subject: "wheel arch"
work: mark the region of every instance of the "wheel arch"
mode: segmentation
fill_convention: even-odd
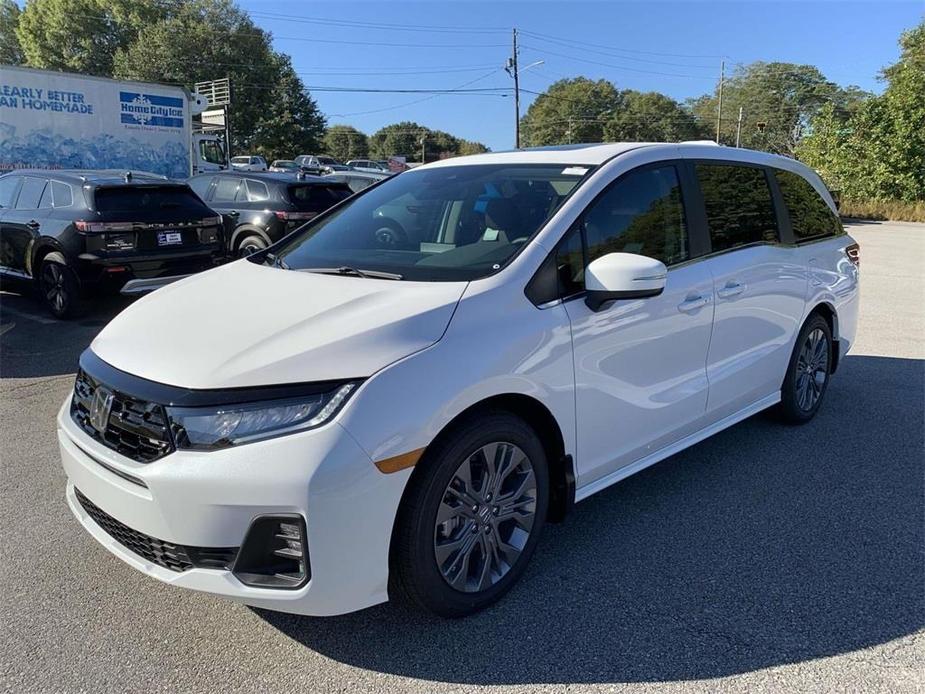
[[[828,323],[832,336],[833,341],[831,373],[835,373],[839,364],[839,353],[840,355],[838,324],[838,315],[834,306],[827,301],[820,301],[809,311],[803,324],[815,315],[820,315]]]
[[[502,410],[523,419],[536,433],[546,453],[550,476],[550,500],[547,519],[552,522],[561,522],[573,507],[575,495],[575,478],[573,457],[566,452],[564,437],[558,422],[547,406],[535,398],[521,393],[504,393],[490,396],[468,406],[447,422],[427,446],[420,459],[425,458],[429,449],[449,435],[464,422],[486,412]],[[411,478],[417,473],[421,466],[416,466]]]
[[[249,235],[256,235],[261,237],[268,245],[272,245],[273,242],[265,231],[258,227],[248,224],[243,224],[236,227],[232,233],[228,246],[228,251],[232,252],[236,251],[239,241]]]
[[[48,237],[40,237],[34,241],[31,252],[26,255],[28,266],[27,270],[31,277],[37,282],[38,278],[37,271],[45,257],[52,252],[57,252],[61,254],[67,262],[68,257],[66,252],[62,245],[55,239]]]

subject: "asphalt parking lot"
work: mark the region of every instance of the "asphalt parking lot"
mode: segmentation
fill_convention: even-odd
[[[862,247],[862,316],[858,343],[835,375],[820,414],[810,425],[790,429],[760,414],[581,503],[564,525],[549,526],[524,580],[495,609],[465,620],[441,621],[389,604],[339,618],[302,618],[261,611],[155,582],[116,560],[80,528],[65,505],[53,416],[71,389],[77,356],[125,301],[113,298],[95,316],[70,324],[47,319],[34,299],[9,293],[0,295],[0,685],[3,691],[200,691],[435,692],[492,689],[508,691],[925,691],[925,309],[925,225],[868,223],[848,226]]]

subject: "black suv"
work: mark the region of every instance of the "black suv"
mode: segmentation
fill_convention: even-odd
[[[224,259],[222,217],[207,207],[186,185],[151,174],[110,171],[54,170],[17,170],[0,176],[0,274],[5,279],[33,280],[49,310],[60,319],[80,313],[89,289],[122,290],[123,294],[142,294],[179,278],[214,266]]]
[[[226,228],[232,229],[227,246],[229,254],[235,257],[243,257],[267,247],[307,221],[351,195],[352,191],[346,183],[303,174],[238,172],[223,172],[195,176],[189,179],[189,185],[209,206],[227,218]]]

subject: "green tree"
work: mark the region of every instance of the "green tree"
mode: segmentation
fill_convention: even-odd
[[[19,17],[16,34],[27,65],[38,68],[68,71],[100,76],[111,76],[114,56],[117,50],[130,44],[137,36],[141,28],[166,16],[166,8],[155,0],[29,0]]]
[[[829,186],[840,190],[844,197],[859,200],[897,200],[912,202],[925,200],[925,62],[925,20],[915,28],[903,34],[900,40],[901,54],[899,61],[883,71],[882,77],[888,84],[881,96],[869,98],[850,109],[840,111],[831,105],[818,113],[811,123],[810,133],[800,142],[797,152],[799,158],[820,172]]]
[[[599,142],[605,139],[604,126],[623,105],[623,97],[617,88],[607,80],[594,81],[584,77],[577,77],[557,81],[534,100],[521,120],[522,145],[529,146],[553,145],[574,142]]]
[[[457,154],[461,156],[471,155],[485,153],[490,151],[488,147],[479,142],[462,139],[459,143]]]
[[[325,123],[315,103],[305,91],[288,58],[272,51],[269,35],[254,24],[247,15],[229,0],[188,0],[175,6],[170,16],[144,27],[131,44],[115,51],[113,77],[146,81],[176,83],[192,88],[196,82],[230,77],[232,91],[231,118],[232,152],[259,153],[269,158],[281,158],[318,150]]]
[[[369,155],[369,146],[368,137],[353,126],[345,125],[332,125],[327,128],[324,134],[322,147],[325,153],[342,162],[346,162],[352,159],[366,159]]]
[[[797,145],[810,121],[826,103],[832,103],[838,112],[851,112],[866,95],[857,87],[842,88],[830,81],[814,66],[777,62],[756,62],[739,68],[725,81],[723,92],[723,112],[719,138],[722,144],[733,145],[735,140],[739,107],[743,107],[743,120],[741,132],[741,146],[793,156]],[[703,125],[712,124],[711,130],[714,135],[718,106],[718,86],[714,93],[694,99],[690,104],[692,112]]]
[[[632,90],[627,90],[622,93],[622,104],[604,125],[604,138],[608,141],[657,142],[672,142],[697,139],[708,137],[708,132],[689,111],[669,97],[657,92],[642,93]]]
[[[11,65],[21,65],[24,61],[24,55],[16,32],[21,12],[17,3],[12,0],[0,0],[0,64]]]
[[[391,156],[403,156],[412,161],[419,160],[421,149],[421,138],[427,136],[429,130],[423,126],[411,121],[403,121],[398,123],[387,125],[369,136],[369,144],[370,156],[377,159],[386,159]]]

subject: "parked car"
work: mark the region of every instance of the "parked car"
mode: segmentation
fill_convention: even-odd
[[[206,174],[190,178],[189,185],[208,205],[226,218],[229,235],[227,247],[230,256],[242,257],[265,248],[314,217],[352,194],[351,190],[344,182],[311,176],[274,173],[223,172],[216,174]]]
[[[389,179],[319,216],[272,248],[193,279],[127,309],[107,325],[81,358],[75,388],[57,416],[69,506],[82,525],[113,554],[156,579],[279,611],[328,616],[361,609],[399,594],[443,616],[466,615],[499,599],[524,572],[546,522],[560,520],[577,502],[768,407],[792,424],[808,422],[820,410],[831,377],[856,339],[860,247],[845,233],[821,178],[796,160],[751,151],[703,145],[627,143],[493,153],[436,162]],[[380,212],[400,207],[420,221],[406,228]],[[151,412],[149,419],[131,430],[117,413]],[[777,431],[784,450],[789,430]]]
[[[172,182],[158,175],[133,172],[34,169],[13,171],[0,177],[0,273],[4,278],[33,281],[49,311],[60,319],[80,313],[90,290],[99,289],[133,294],[144,293],[185,276],[216,266],[223,258],[222,218],[204,204],[185,183]]]
[[[307,173],[311,173],[320,175],[324,173],[327,167],[341,164],[337,160],[332,157],[323,155],[300,155],[295,158],[295,162]]]
[[[384,162],[373,160],[350,160],[345,164],[359,171],[377,173],[381,172],[386,173],[390,173],[388,162]]]
[[[262,172],[267,171],[268,167],[265,159],[260,156],[251,155],[247,156],[236,156],[231,158],[231,165],[233,170],[244,171],[251,171]]]
[[[335,180],[344,183],[354,192],[358,192],[390,176],[388,174],[367,172],[355,170],[344,172],[338,171],[324,175],[324,179]]]
[[[274,160],[271,164],[268,170],[271,172],[286,173],[297,173],[301,170],[298,164],[292,160]]]

